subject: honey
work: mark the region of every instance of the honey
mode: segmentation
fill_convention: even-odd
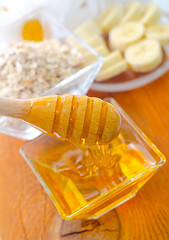
[[[123,195],[119,192],[109,197],[110,193],[125,182],[131,180],[134,175],[138,174],[151,167],[156,163],[153,159],[140,145],[132,143],[125,143],[122,137],[120,135],[108,145],[83,146],[83,144],[75,146],[67,142],[60,142],[56,144],[52,143],[53,146],[49,148],[47,152],[35,158],[42,158],[39,160],[33,161],[33,166],[47,188],[52,199],[64,219],[81,218],[95,218],[112,208],[120,202]],[[125,188],[127,193],[124,199],[125,200],[133,194],[146,179],[144,176],[143,178],[139,179],[138,183],[132,186],[129,189]],[[99,199],[107,195],[107,198],[106,198],[98,204]]]
[[[122,126],[119,135],[113,139],[110,143],[101,145],[97,142],[92,145],[88,145],[84,142],[71,143],[67,141],[60,141],[53,135],[43,135],[31,142],[26,143],[21,149],[21,153],[27,161],[56,206],[62,217],[66,220],[74,219],[93,218],[97,218],[102,215],[133,197],[144,184],[165,162],[165,158],[162,154],[130,119],[115,101],[112,98],[107,100],[119,109],[122,120]],[[76,113],[77,98],[74,98],[70,121],[74,121]],[[73,128],[69,128],[69,134],[73,132]],[[39,107],[39,115],[42,116],[42,113]],[[47,106],[43,101],[42,106]],[[47,107],[52,107],[52,103]],[[85,136],[84,131],[82,136]]]
[[[28,143],[28,148],[31,154],[23,154],[26,159],[29,159],[29,163],[44,187],[47,191],[63,218],[67,220],[73,219],[92,218],[96,218],[134,196],[138,190],[154,173],[164,162],[160,161],[163,157],[143,134],[141,135],[140,130],[136,128],[133,123],[128,120],[128,117],[121,109],[122,125],[119,136],[114,135],[114,139],[107,143],[101,144],[97,141],[104,132],[105,122],[107,121],[108,113],[106,104],[91,98],[83,96],[62,95],[64,96],[49,96],[37,101],[33,101],[28,116],[28,120],[48,133],[53,135],[40,137],[41,140],[35,140],[30,150]],[[54,135],[62,133],[62,136],[72,136],[74,129],[78,136],[78,140],[82,138],[82,141],[71,142],[58,140]],[[92,144],[86,144],[86,139],[91,132],[89,130],[94,122],[97,127],[97,133]],[[102,116],[99,115],[100,122],[92,121],[96,117],[92,106],[94,100],[101,105],[100,112]],[[115,126],[112,118],[108,126]],[[156,158],[157,153],[161,156]],[[110,132],[113,129],[107,128]],[[79,116],[81,117],[76,121]]]
[[[43,35],[43,29],[41,24],[38,20],[34,19],[36,20],[32,19],[34,20],[30,20],[25,23],[22,30],[22,34],[23,40],[31,41],[35,41],[37,42],[42,41],[44,36]]]

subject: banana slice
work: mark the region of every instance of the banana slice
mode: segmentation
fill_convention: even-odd
[[[85,40],[85,42],[93,48],[95,49],[99,47],[97,46],[102,46],[104,45],[105,47],[105,49],[106,47],[109,53],[109,51],[107,47],[106,43],[104,39],[101,35],[91,35],[93,36],[88,36]],[[80,52],[82,48],[85,49],[86,49],[86,48],[82,46],[82,44],[77,41],[74,37],[70,36],[67,38],[67,42],[78,49]]]
[[[89,45],[96,51],[103,56],[107,56],[110,52],[103,38],[99,35],[95,35],[91,37],[86,39],[87,44]],[[84,47],[82,45],[77,47],[75,48],[77,48],[79,52],[81,52],[83,56],[85,59],[86,60],[91,60],[90,58],[92,57],[93,60],[92,54]]]
[[[96,78],[96,81],[104,81],[108,79],[116,76],[122,73],[128,69],[128,66],[125,60],[122,60],[118,62],[105,69],[100,71]]]
[[[97,52],[103,56],[107,56],[110,52],[106,46],[104,45],[99,46],[94,48]]]
[[[102,31],[101,33],[101,30],[97,24],[94,20],[91,20],[87,21],[83,23],[77,28],[76,28],[74,32],[80,37],[85,40],[89,38],[91,36],[96,34],[97,35],[101,35]]]
[[[156,24],[159,20],[162,14],[162,12],[160,8],[155,4],[154,3],[150,3],[146,6],[145,11],[141,19],[140,18],[140,22],[146,26]]]
[[[120,51],[117,50],[112,52],[104,58],[104,62],[102,67],[100,71],[102,71],[110,67],[116,63],[121,61],[122,59],[123,61],[123,57]]]
[[[142,73],[151,71],[155,69],[162,61],[163,57],[163,55],[161,47],[158,41],[149,39],[145,39],[127,48],[124,55],[126,60],[134,71],[137,72],[142,72]]]
[[[106,47],[106,43],[102,36],[98,35],[94,35],[90,37],[91,38],[86,39],[86,41],[92,48],[93,46],[93,48],[98,46],[99,45],[105,45]]]
[[[113,4],[105,10],[100,16],[97,22],[99,26],[102,30],[104,32],[108,33],[120,20],[122,16],[123,12],[123,7],[121,5],[117,4]]]
[[[143,8],[142,4],[141,4],[138,2],[129,2],[131,3],[127,4],[125,13],[120,22],[120,23],[124,23],[130,21],[136,21],[142,16],[143,12]]]
[[[82,48],[77,50],[82,54],[84,61],[84,62],[89,64],[96,61],[97,59],[98,58],[85,48]],[[100,45],[102,46],[97,46],[95,49],[95,51],[99,53],[101,55],[105,57],[106,56],[110,53],[108,49],[107,50],[107,46],[106,49],[104,45]]]
[[[103,56],[106,56],[110,53],[108,49],[103,45],[98,46],[100,45],[97,46],[94,48],[96,52],[97,52]],[[83,57],[86,58],[91,57],[89,56],[94,55],[92,53],[87,50],[87,49],[84,48],[80,50],[78,48],[78,51],[82,53]]]
[[[146,37],[152,39],[158,40],[159,41],[161,45],[169,44],[169,25],[164,25],[160,24],[162,25],[155,25],[151,26],[146,29]]]
[[[135,22],[128,22],[118,26],[110,31],[109,36],[109,44],[112,50],[113,49],[118,49],[122,51],[123,51],[130,45],[136,42],[142,38],[145,30],[143,25],[139,23]]]
[[[104,56],[108,55],[110,52],[107,46],[105,41],[104,41],[103,37],[99,35],[94,35],[96,36],[93,36],[87,39],[86,41],[88,44],[89,45],[99,53]]]

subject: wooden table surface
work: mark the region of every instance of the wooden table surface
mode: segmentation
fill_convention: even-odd
[[[58,240],[62,239],[67,240],[117,240],[165,240],[169,240],[169,163],[167,162],[144,186],[138,193],[136,197],[123,204],[97,220],[75,221],[63,221],[59,215],[55,207],[34,175],[24,160],[18,152],[19,147],[23,144],[22,140],[0,134],[0,240]],[[168,159],[169,155],[169,71],[165,76],[146,86],[138,89],[126,92],[113,94],[99,93],[90,91],[88,95],[102,97],[109,96],[113,96],[122,107],[163,153]]]

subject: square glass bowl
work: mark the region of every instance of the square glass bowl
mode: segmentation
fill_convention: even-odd
[[[65,43],[71,46],[72,40],[76,45],[82,49],[85,49],[86,53],[91,55],[93,60],[89,63],[85,63],[80,70],[76,72],[72,75],[41,94],[41,96],[49,95],[62,94],[72,94],[76,95],[81,94],[86,94],[94,80],[101,67],[103,62],[103,58],[89,46],[79,38],[70,31],[61,23],[49,12],[42,9],[38,9],[23,16],[22,16],[6,26],[0,28],[1,29],[0,44],[0,51],[4,51],[10,44],[15,42],[22,41],[22,30],[24,23],[30,20],[37,20],[41,23],[44,33],[44,39],[58,39],[61,43]],[[26,124],[21,120],[3,117],[0,117],[0,132],[17,137],[28,140],[30,140],[40,135],[42,133],[35,129],[31,127]]]
[[[108,145],[108,150],[112,157],[104,159],[101,165],[94,164],[92,167],[95,171],[88,173],[88,165],[91,159],[85,157],[79,149],[67,142],[58,141],[55,136],[50,136],[42,135],[34,140],[24,144],[20,149],[21,154],[32,169],[50,197],[63,218],[66,220],[87,218],[88,219],[97,218],[135,196],[137,192],[148,180],[165,162],[165,157],[133,122],[117,103],[113,98],[105,99],[112,103],[120,112],[123,121],[120,135]],[[96,154],[101,153],[95,151]]]
[[[95,81],[92,85],[91,88],[97,91],[108,92],[119,92],[131,90],[145,85],[150,83],[157,79],[163,75],[168,71],[169,67],[169,44],[163,47],[164,53],[164,58],[162,63],[154,70],[150,72],[146,73],[136,73],[129,69],[115,77],[109,79],[105,81],[99,82]],[[116,3],[124,5],[132,1],[129,0],[122,0],[118,1],[114,0],[95,0],[91,1],[87,0],[81,0],[77,1],[71,0],[69,3],[69,7],[65,10],[66,12],[62,18],[64,18],[65,23],[72,31],[78,27],[78,26],[84,22],[92,19],[96,19],[99,15],[113,3]],[[169,24],[169,15],[164,12],[160,21],[163,23]],[[140,0],[139,2],[144,5],[152,1],[148,0]],[[62,7],[63,2],[67,0],[63,0],[59,7]],[[158,4],[160,5],[160,1]]]

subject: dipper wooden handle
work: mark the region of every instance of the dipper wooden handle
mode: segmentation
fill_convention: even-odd
[[[41,131],[46,134],[55,134],[59,139],[64,140],[68,140],[74,143],[78,143],[93,144],[100,143],[102,144],[111,142],[119,133],[121,126],[121,118],[118,112],[114,107],[114,106],[107,102],[105,102],[98,98],[94,98],[81,95],[75,96],[67,94],[69,95],[49,96],[33,99],[24,100],[4,98],[0,98],[0,114],[17,118],[24,120]]]

